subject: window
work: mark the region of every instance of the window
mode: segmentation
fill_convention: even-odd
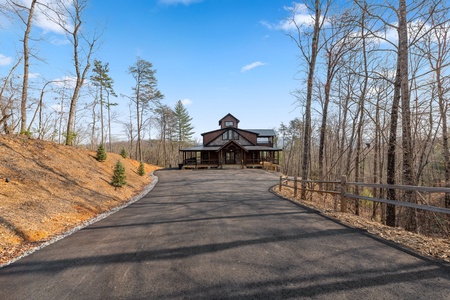
[[[226,121],[225,124],[226,127],[233,127],[234,124],[233,121]]]
[[[266,144],[270,143],[269,138],[267,137],[258,137],[257,140],[257,144]]]
[[[229,130],[225,132],[224,131],[222,138],[224,140],[235,140],[239,139],[239,137],[238,133],[233,130]]]

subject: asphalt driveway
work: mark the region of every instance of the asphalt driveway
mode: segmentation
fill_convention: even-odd
[[[114,214],[0,270],[0,299],[256,299],[283,299],[306,298],[329,299],[450,299],[450,266],[427,259],[369,235],[360,230],[349,228],[321,216],[314,212],[271,194],[268,189],[278,182],[278,175],[260,170],[213,170],[195,171],[161,170],[156,173],[160,180],[155,188],[139,201]]]

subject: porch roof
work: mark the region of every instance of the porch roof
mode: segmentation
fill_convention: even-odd
[[[188,152],[195,152],[200,151],[198,152],[207,151],[218,151],[224,146],[206,146],[200,145],[194,147],[182,149],[179,151]],[[266,146],[240,146],[247,151],[282,151],[282,149],[280,148],[274,148]]]

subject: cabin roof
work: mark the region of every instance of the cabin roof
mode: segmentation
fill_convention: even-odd
[[[276,134],[274,130],[272,129],[246,129],[246,131],[248,131],[253,132],[258,134],[258,136],[263,137],[263,136],[265,137],[276,136]]]
[[[189,148],[181,149],[181,151],[189,152],[204,151],[218,151],[224,146],[206,146],[201,145],[192,147]],[[271,148],[273,147],[254,145],[256,146],[244,146],[240,145],[240,147],[241,147],[247,151],[249,150],[258,151],[280,151],[283,149],[281,148]]]

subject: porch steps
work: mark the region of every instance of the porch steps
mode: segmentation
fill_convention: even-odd
[[[222,169],[243,169],[243,166],[240,164],[223,164],[222,167]]]

